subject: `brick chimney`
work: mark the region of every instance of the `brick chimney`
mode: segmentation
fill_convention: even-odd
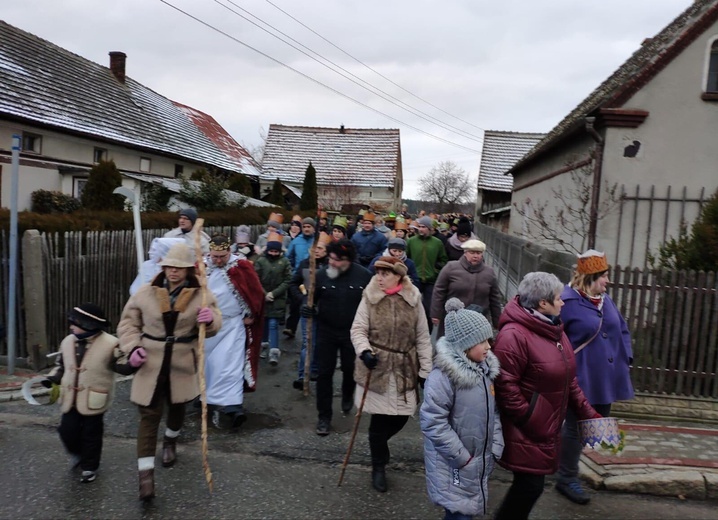
[[[109,52],[110,60],[110,69],[113,74],[117,79],[119,81],[124,84],[126,77],[125,69],[126,61],[126,53],[119,51],[113,51]]]

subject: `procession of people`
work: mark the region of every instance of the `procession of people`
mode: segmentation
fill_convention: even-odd
[[[356,216],[293,217],[286,227],[281,213],[273,213],[253,243],[249,226],[239,225],[233,240],[224,234],[210,237],[197,227],[198,213],[190,208],[179,211],[177,228],[152,241],[149,257],[132,286],[114,338],[102,310],[92,303],[78,304],[68,315],[71,334],[62,343],[60,365],[48,376],[47,385],[61,384],[63,414],[60,436],[68,452],[82,471],[82,483],[95,481],[102,444],[102,419],[114,390],[114,372],[134,375],[130,399],[138,407],[137,462],[140,500],[149,501],[156,495],[154,472],[160,422],[167,409],[160,460],[163,467],[173,466],[178,457],[177,440],[184,424],[185,406],[205,406],[211,427],[240,433],[247,418],[243,393],[262,390],[258,381],[260,358],[274,368],[281,362],[280,331],[291,340],[301,323],[301,354],[296,360],[296,378],[286,383],[303,390],[306,378],[315,383],[316,433],[323,438],[332,432],[335,371],[341,371],[339,406],[343,413],[370,414],[368,430],[372,488],[381,493],[390,488],[386,470],[390,457],[389,442],[418,411],[422,433],[429,500],[445,508],[446,519],[486,514],[488,480],[496,463],[513,472],[514,481],[494,518],[526,518],[543,491],[545,475],[559,472],[558,491],[578,505],[590,501],[578,480],[578,420],[607,417],[613,401],[633,398],[629,371],[632,358],[630,335],[624,320],[605,291],[609,280],[605,255],[592,249],[577,258],[576,276],[566,285],[551,273],[531,272],[520,281],[517,297],[504,305],[495,272],[486,263],[486,244],[475,234],[469,216],[420,215],[415,221],[404,206],[401,213],[383,215],[367,210]]]

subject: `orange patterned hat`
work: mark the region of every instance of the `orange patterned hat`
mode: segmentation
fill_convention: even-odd
[[[578,256],[577,263],[577,272],[586,275],[608,271],[609,267],[607,262],[605,253],[591,249]]]
[[[277,222],[281,225],[284,221],[284,217],[283,214],[274,212],[272,213],[271,213],[268,220]]]
[[[332,242],[332,237],[328,234],[326,232],[322,231],[319,235],[318,240],[318,244],[326,245]]]

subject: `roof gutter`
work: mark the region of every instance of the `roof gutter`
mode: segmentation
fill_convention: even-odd
[[[593,182],[591,194],[591,199],[588,236],[588,249],[595,249],[596,234],[597,230],[598,212],[602,171],[602,167],[605,142],[602,136],[598,133],[594,127],[596,117],[585,117],[585,128],[587,132],[593,139],[596,143],[592,152],[594,163]]]

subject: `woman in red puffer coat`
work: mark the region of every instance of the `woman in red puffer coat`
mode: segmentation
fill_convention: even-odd
[[[587,401],[577,382],[575,362],[572,347],[563,330],[559,316],[563,302],[560,296],[564,286],[553,274],[537,272],[527,274],[519,285],[517,297],[506,305],[499,322],[499,331],[493,351],[500,361],[501,371],[495,382],[496,400],[500,410],[506,449],[499,464],[515,473],[513,483],[494,519],[526,519],[543,491],[545,475],[554,473],[558,470],[561,427],[568,407],[572,408],[580,419],[600,417]]]

